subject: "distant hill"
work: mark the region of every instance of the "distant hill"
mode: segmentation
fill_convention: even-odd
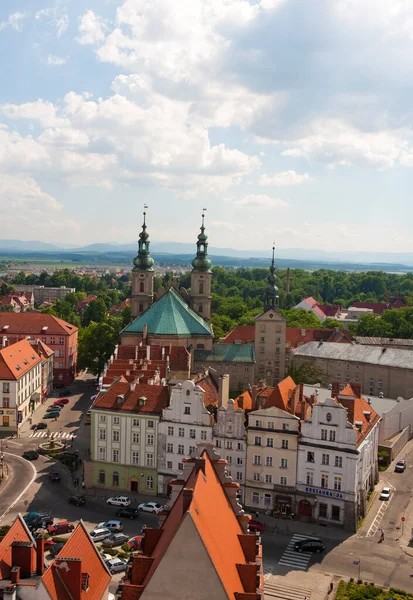
[[[0,240],[0,250],[28,251],[43,251],[47,252],[58,251],[62,248],[56,245],[39,241],[25,241],[9,239],[4,240]]]

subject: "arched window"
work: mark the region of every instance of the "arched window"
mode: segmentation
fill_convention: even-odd
[[[142,281],[140,282],[140,286],[139,290],[140,292],[144,292],[144,282]]]
[[[140,303],[139,306],[139,311],[140,313],[144,311],[144,308],[142,303]]]
[[[202,281],[199,285],[199,294],[203,294],[204,292],[204,284]]]
[[[117,472],[113,472],[112,481],[113,486],[119,486],[119,473]]]
[[[260,326],[260,330],[261,332],[265,332],[265,324],[261,324]]]
[[[203,304],[199,305],[198,310],[199,313],[203,313],[203,305],[201,305]]]
[[[146,481],[146,485],[147,489],[153,489],[154,483],[153,477],[152,476],[148,476]]]
[[[98,482],[100,484],[105,484],[105,471],[101,470],[99,471]]]

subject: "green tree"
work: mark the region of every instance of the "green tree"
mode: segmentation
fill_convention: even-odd
[[[91,322],[99,323],[105,320],[107,312],[107,307],[103,299],[98,297],[96,300],[91,300],[84,312],[82,319],[82,326],[87,327]]]
[[[118,328],[114,326],[116,322],[112,321],[110,322],[93,322],[88,326],[80,331],[79,336],[79,342],[78,365],[80,370],[87,369],[95,375],[99,375],[103,371],[103,367],[110,357],[113,352],[119,333]]]
[[[318,328],[322,327],[322,323],[312,312],[301,309],[295,309],[285,310],[281,309],[280,312],[287,320],[286,327],[313,328]]]
[[[317,384],[328,385],[328,377],[325,372],[311,361],[304,361],[298,366],[293,364],[289,367],[288,371],[288,375],[292,377],[292,378],[296,384],[305,384],[312,385]]]
[[[333,318],[327,317],[322,324],[323,327],[326,328],[336,328],[343,329],[344,327],[343,323],[342,323],[337,320]]]

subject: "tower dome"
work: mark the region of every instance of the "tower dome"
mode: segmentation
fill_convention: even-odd
[[[138,254],[133,261],[134,266],[134,270],[147,271],[153,271],[154,260],[150,255],[150,244],[149,235],[146,230],[147,230],[146,221],[146,212],[143,212],[144,220],[141,233],[139,234],[138,247]]]
[[[208,237],[205,232],[204,220],[205,216],[203,212],[202,217],[201,231],[198,236],[196,257],[192,261],[193,270],[195,271],[210,272],[212,264],[209,258],[207,253],[208,245]]]

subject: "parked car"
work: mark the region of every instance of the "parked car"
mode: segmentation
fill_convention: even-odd
[[[30,430],[36,430],[37,425],[36,424],[32,424],[30,428]]]
[[[111,532],[116,533],[120,532],[123,530],[123,526],[121,522],[117,520],[109,520],[105,522],[103,522],[98,524],[96,528],[103,529],[101,528],[106,528],[110,530]]]
[[[64,404],[62,403],[56,403],[56,402],[52,404],[49,408],[51,409],[55,408],[59,410],[62,410],[64,408]]]
[[[27,460],[31,461],[34,460],[38,459],[39,455],[36,451],[32,450],[27,450],[29,451],[25,451],[22,456]]]
[[[30,529],[38,529],[40,528],[45,529],[50,526],[53,525],[54,521],[53,517],[52,517],[48,515],[41,515],[43,516],[38,516],[38,517],[29,521],[28,525]]]
[[[62,549],[64,547],[64,543],[60,543],[60,542],[52,545],[52,546],[50,549],[50,554],[55,557]]]
[[[130,538],[128,542],[129,545],[131,550],[134,551],[138,550],[141,548],[141,544],[143,537],[144,536],[136,536],[131,538]]]
[[[40,430],[45,429],[49,426],[45,423],[43,423],[41,422],[36,425],[36,430]]]
[[[117,497],[112,497],[107,500],[107,504],[117,506],[129,506],[131,503],[130,499],[126,496],[115,496]]]
[[[294,549],[299,552],[312,552],[321,553],[325,549],[324,545],[322,541],[318,539],[313,539],[305,539],[295,542]]]
[[[395,466],[395,472],[404,472],[406,468],[406,461],[404,460],[398,460]]]
[[[60,416],[60,412],[58,411],[53,411],[48,412],[41,418],[46,419],[57,418]]]
[[[74,524],[67,521],[63,521],[53,524],[47,528],[50,535],[58,535],[72,532],[75,528]]]
[[[54,401],[54,403],[64,404],[68,404],[70,399],[62,397],[64,398],[60,398]]]
[[[127,562],[125,560],[117,558],[113,558],[106,561],[106,565],[111,574],[116,574],[114,573],[125,571],[127,566]]]
[[[85,496],[81,495],[75,495],[68,498],[68,503],[77,506],[81,506],[85,505],[86,499],[85,501]]]
[[[159,504],[155,502],[146,502],[148,503],[143,503],[138,506],[139,511],[148,512],[155,514],[156,514],[162,510],[162,506]]]
[[[50,551],[52,547],[57,543],[51,538],[44,540],[44,548],[47,552],[48,549]]]
[[[120,546],[124,543],[128,541],[128,536],[122,533],[113,533],[110,537],[106,538],[102,543],[102,546],[106,548],[110,548],[118,546]]]
[[[35,520],[45,516],[44,513],[34,512],[36,511],[30,511],[32,512],[25,513],[23,517],[23,518],[27,524],[28,523]]]
[[[248,528],[249,532],[254,533],[259,532],[257,533],[261,533],[264,528],[264,524],[261,522],[257,520],[253,519],[251,519],[248,524]]]
[[[132,507],[125,507],[118,509],[115,516],[122,517],[131,519],[135,519],[139,517],[139,510]]]
[[[60,482],[60,475],[57,471],[53,471],[49,473],[49,477],[52,482]]]
[[[61,407],[60,407],[57,405],[52,405],[46,408],[46,412],[59,412],[60,414]]]
[[[90,532],[90,536],[92,540],[96,543],[102,541],[111,535],[111,531],[105,528],[101,529],[97,528]]]
[[[381,492],[379,499],[382,500],[386,501],[390,499],[390,497],[391,491],[389,487],[384,487]]]

